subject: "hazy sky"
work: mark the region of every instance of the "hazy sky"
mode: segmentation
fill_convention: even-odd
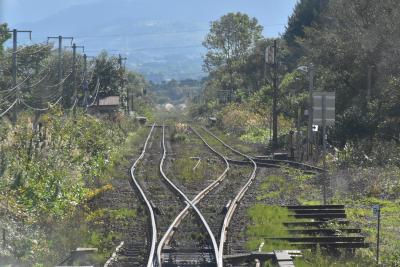
[[[10,29],[32,30],[32,40],[27,33],[18,35],[18,45],[24,45],[47,42],[47,36],[73,36],[76,44],[85,46],[85,53],[95,57],[100,51],[105,50],[112,54],[122,54],[128,57],[128,67],[144,72],[167,73],[167,79],[169,74],[174,73],[192,74],[201,72],[202,57],[206,51],[202,43],[209,28],[209,23],[230,12],[241,12],[257,19],[260,25],[264,27],[263,36],[268,37],[275,37],[284,32],[288,18],[292,13],[297,0],[0,0],[0,22],[7,22]],[[12,44],[10,39],[6,44],[9,48]]]
[[[75,5],[98,1],[96,0],[0,0],[0,9],[3,9],[2,16],[3,14],[2,20],[7,22],[12,25],[19,24],[25,22],[30,22],[40,20],[61,10],[69,7]]]
[[[74,5],[82,5],[93,2],[99,2],[103,0],[0,0],[0,22],[7,22],[11,28],[12,28],[19,24],[24,24],[39,21],[44,19]],[[244,2],[247,4],[241,4],[244,10],[261,9],[259,14],[254,14],[264,17],[269,19],[258,18],[260,22],[264,27],[267,36],[275,36],[283,32],[287,18],[292,12],[297,0],[252,0],[244,1],[232,0],[232,4],[239,2]],[[140,2],[145,2],[148,0],[125,0],[123,1]],[[113,4],[118,5],[118,2],[123,0],[110,0]],[[182,0],[185,1],[203,1],[201,0]],[[163,2],[169,0],[158,0]],[[176,7],[179,11],[179,6]],[[220,0],[214,0],[217,2]]]

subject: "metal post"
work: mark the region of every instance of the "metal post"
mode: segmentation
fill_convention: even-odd
[[[53,39],[58,39],[58,80],[60,84],[59,87],[59,91],[62,92],[63,90],[63,85],[61,82],[63,78],[63,73],[62,54],[62,43],[63,39],[71,39],[71,43],[73,39],[73,37],[64,37],[60,35],[56,37],[48,37],[48,40]],[[67,106],[69,106],[69,100],[67,96],[64,100],[64,104]]]
[[[59,45],[58,50],[58,77],[60,83],[62,79],[62,71],[63,73],[62,68],[62,36],[58,36],[58,41]]]
[[[267,84],[267,77],[266,73],[267,71],[268,55],[268,51],[269,47],[268,46],[265,48],[264,61],[264,67],[263,80],[263,84]],[[270,135],[269,140],[267,142],[271,140],[271,133],[268,135]]]
[[[294,160],[294,144],[293,139],[294,131],[291,130],[290,133],[290,154],[291,160]]]
[[[326,97],[324,94],[322,97],[322,119],[323,137],[322,135],[323,141],[323,167],[326,172]],[[323,175],[324,193],[324,205],[326,205],[327,201],[327,178],[326,173],[325,171]]]
[[[312,148],[312,134],[313,114],[313,96],[312,96],[314,84],[314,74],[315,76],[314,70],[314,66],[310,64],[309,71],[309,103],[308,114],[309,118],[308,125],[307,147],[307,159],[312,158],[312,153],[313,155]]]
[[[322,119],[323,137],[323,166],[325,170],[326,168],[326,97],[324,94],[322,97]]]
[[[73,101],[75,102],[77,96],[76,79],[76,45],[75,42],[72,46],[73,52],[73,71],[72,69],[73,73],[73,88],[74,92],[73,97],[74,100]]]
[[[83,55],[84,63],[84,76],[86,79],[87,67],[87,55],[85,54]]]
[[[83,84],[84,96],[83,107],[85,107],[87,106],[88,92],[88,84],[86,74],[87,76],[87,55],[85,54],[83,55],[84,63],[84,80]]]
[[[29,33],[30,38],[31,40],[31,35],[32,31],[22,30],[13,29],[12,31],[7,32],[12,33],[13,37],[13,42],[12,63],[12,85],[14,88],[17,84],[17,71],[18,67],[17,62],[17,51],[18,41],[17,43],[18,37],[18,33]],[[12,117],[12,121],[16,123],[17,117],[17,113],[19,100],[21,96],[21,92],[19,87],[16,90],[16,96],[17,102],[13,109]]]
[[[127,60],[127,58],[122,58],[121,54],[119,54],[118,60],[119,66],[120,64],[121,80],[121,88],[122,90],[125,86],[124,81],[124,75],[123,60]],[[126,94],[127,92],[127,104],[126,111],[129,115],[129,101],[130,103],[129,98],[129,93],[127,90]]]
[[[277,82],[278,76],[278,68],[277,55],[278,51],[277,42],[278,41],[274,40],[274,51],[273,55],[274,59],[274,78],[273,85],[274,89],[273,96],[273,112],[272,110],[273,116],[273,149],[277,148],[278,140],[277,142],[278,136],[278,120],[277,107],[278,87],[278,80]]]
[[[17,34],[18,32],[15,28],[13,31],[13,46],[12,63],[12,72],[13,82],[13,86],[16,86],[17,84]]]
[[[13,45],[12,64],[12,74],[13,82],[12,84],[14,88],[17,84],[17,34],[18,32],[15,28],[13,31]],[[12,121],[15,122],[16,122],[17,118],[17,105],[15,105],[13,109],[12,117]],[[19,89],[17,89],[17,93],[16,97],[19,97]]]
[[[84,53],[84,46],[77,46],[75,43],[71,46],[70,46],[73,50],[73,67],[72,71],[73,81],[73,98],[74,116],[75,114],[75,106],[77,99],[77,90],[78,90],[76,82],[76,74],[77,76],[76,70],[77,66],[76,61],[76,49],[78,48],[82,48]],[[84,78],[85,80],[85,77]]]
[[[298,156],[298,160],[302,160],[302,154],[303,148],[302,139],[302,135],[300,134],[301,124],[301,114],[302,110],[300,106],[298,107],[297,130],[297,135],[296,133],[297,140],[297,144],[296,144],[298,152],[297,151]]]
[[[377,213],[378,211],[378,218],[377,233],[377,237],[376,258],[377,264],[379,264],[379,256],[380,240],[380,227],[381,215],[380,208],[379,206]]]

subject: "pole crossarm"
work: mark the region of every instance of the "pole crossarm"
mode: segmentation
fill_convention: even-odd
[[[61,37],[61,39],[68,39],[71,40],[71,46],[74,38],[75,37],[69,37],[59,36],[50,36],[52,37],[47,37],[47,42],[48,44],[49,40],[54,39],[60,39],[60,38]]]

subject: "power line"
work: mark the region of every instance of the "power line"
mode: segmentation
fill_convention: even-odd
[[[64,39],[68,39],[71,40],[71,45],[73,41],[73,37],[65,37],[60,35],[56,37],[47,37],[47,41],[51,40],[52,39],[57,39],[58,41],[58,73],[59,85],[61,88],[63,84],[62,75],[63,77],[63,73],[62,54],[63,56],[62,49],[62,44]],[[69,103],[70,105],[69,100],[70,102],[69,97],[65,97],[67,98],[63,100],[67,101],[65,103],[68,107]]]
[[[32,75],[28,75],[30,76],[26,77],[23,81],[9,89],[1,90],[0,93],[4,92],[8,92],[13,91],[19,89],[22,84],[26,82],[26,81],[32,77]]]
[[[136,51],[155,50],[161,50],[174,49],[178,49],[197,48],[203,48],[203,46],[199,44],[195,44],[197,45],[178,46],[169,46],[151,47],[147,47],[130,49],[128,50],[129,52],[134,51],[132,52]],[[106,51],[120,51],[118,50],[109,50],[104,49],[100,50],[89,50],[87,51],[94,52],[100,52],[105,50]]]
[[[100,81],[98,77],[97,79],[96,87],[95,91],[95,95],[93,99],[93,102],[86,107],[90,107],[93,106],[97,98],[100,86]]]
[[[74,36],[77,38],[81,38],[94,39],[99,38],[99,39],[103,38],[118,37],[136,37],[141,36],[158,35],[181,34],[190,33],[203,32],[207,32],[211,29],[207,28],[202,28],[200,29],[185,30],[179,31],[173,31],[157,32],[153,32],[123,33],[110,34],[92,35],[84,35]],[[273,24],[261,25],[266,28],[271,27],[284,26],[288,24],[286,23],[278,23],[277,24]]]
[[[153,32],[131,33],[123,33],[113,34],[93,35],[86,35],[76,36],[76,38],[87,38],[91,39],[100,38],[119,37],[125,37],[129,36],[135,37],[139,36],[158,35],[178,34],[182,33],[186,33],[205,32],[210,30],[208,29],[196,29],[196,30],[176,31],[157,32]]]
[[[28,89],[31,89],[35,87],[44,81],[49,75],[51,73],[50,68],[49,68],[47,72],[39,81],[34,84],[27,87],[21,88],[26,90]]]
[[[0,117],[4,116],[4,115],[16,105],[19,99],[17,99],[11,104],[12,105],[8,107],[4,112],[0,114]]]
[[[61,86],[69,77],[72,73],[72,70],[67,76],[58,83],[53,85],[47,86],[44,87],[46,88],[53,88]]]
[[[31,110],[41,111],[45,111],[50,109],[50,107],[44,108],[40,108],[34,107],[26,103],[25,101],[21,100],[21,103],[28,108],[33,109]],[[56,102],[52,103],[47,102],[49,106],[53,106],[58,104],[62,99],[62,96],[60,96]]]

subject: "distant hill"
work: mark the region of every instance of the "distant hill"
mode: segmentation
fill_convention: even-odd
[[[60,11],[39,21],[21,24],[17,28],[32,29],[35,42],[45,40],[47,36],[55,36],[61,34],[65,36],[75,36],[77,44],[84,44],[87,50],[87,54],[96,54],[103,49],[108,50],[110,54],[121,52],[128,57],[128,66],[143,73],[149,78],[155,81],[169,79],[199,78],[203,75],[201,70],[202,56],[205,52],[201,44],[208,30],[210,22],[231,11],[242,11],[258,18],[262,24],[274,24],[286,21],[286,16],[283,20],[281,13],[277,19],[277,14],[271,10],[265,10],[265,0],[252,0],[250,5],[248,0],[127,0],[110,1],[106,0],[96,0],[92,2],[71,6]],[[287,3],[275,4],[276,10],[287,8]],[[287,0],[282,2],[295,2],[295,0]],[[278,27],[283,28],[282,24]]]

